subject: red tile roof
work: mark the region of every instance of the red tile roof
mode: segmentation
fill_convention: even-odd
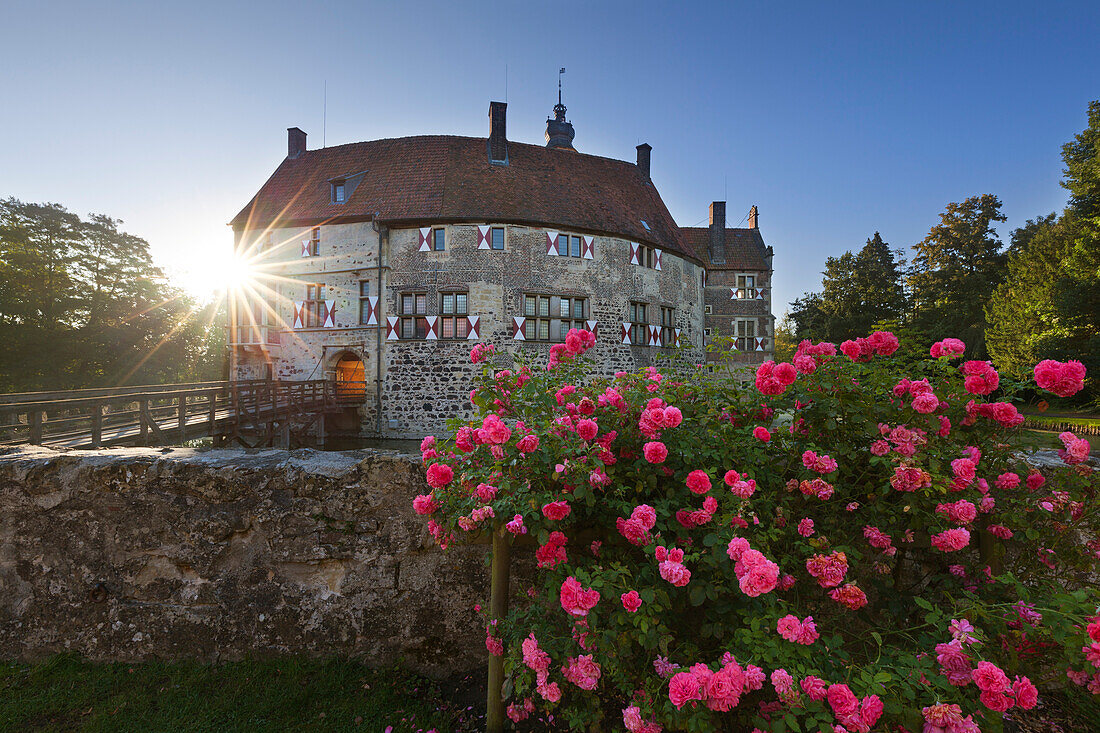
[[[508,141],[509,165],[489,164],[486,138],[431,135],[362,142],[309,151],[296,159],[285,159],[252,200],[230,223],[236,229],[254,229],[273,225],[293,226],[348,219],[378,218],[392,226],[455,222],[518,223],[624,237],[696,258],[695,251],[685,247],[680,231],[656,190],[631,162]],[[331,204],[329,180],[366,173],[344,204]]]
[[[708,249],[709,237],[709,228],[701,227],[686,227],[680,229],[682,239],[687,247],[708,269],[719,270],[769,270],[766,255],[767,248],[758,229],[740,228],[725,228],[725,264],[715,264],[711,262]]]

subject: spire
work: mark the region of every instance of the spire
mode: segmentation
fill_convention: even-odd
[[[575,136],[575,132],[572,125],[566,119],[566,107],[562,101],[562,87],[561,78],[565,71],[563,66],[559,71],[559,79],[558,102],[554,107],[554,117],[552,121],[548,116],[545,136],[548,148],[574,149],[572,142]]]

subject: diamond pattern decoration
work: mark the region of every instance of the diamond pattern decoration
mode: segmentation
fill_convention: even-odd
[[[477,249],[482,250],[487,250],[491,249],[489,238],[490,238],[491,227],[488,225],[483,226],[478,224],[478,242]]]
[[[480,340],[480,316],[467,317],[467,340]]]
[[[428,327],[425,337],[426,340],[437,340],[439,335],[439,331],[438,316],[426,316],[425,318]]]
[[[431,227],[419,228],[419,247],[418,251],[423,252],[431,250],[431,235],[432,231]]]
[[[582,239],[582,255],[583,259],[591,260],[594,259],[594,237],[588,236],[584,236]]]
[[[621,327],[622,331],[621,336],[621,343],[631,345],[631,322],[621,322]]]
[[[634,242],[629,243],[631,251],[630,259],[630,263],[636,265],[640,265],[641,263],[639,255],[639,244]]]
[[[399,318],[396,316],[389,316],[387,319],[387,326],[386,341],[393,341],[399,339],[398,332],[398,328]]]
[[[335,327],[336,300],[328,301],[323,301],[323,310],[324,314],[323,327],[328,328]]]
[[[546,236],[546,252],[547,256],[558,256],[557,243],[558,232],[554,231],[547,231]]]
[[[525,317],[513,317],[513,340],[525,341],[524,327],[526,319]]]
[[[365,325],[372,326],[377,326],[379,323],[380,308],[379,301],[379,296],[369,296],[367,297],[369,309],[367,321]]]
[[[662,270],[662,249],[654,249],[655,257],[655,269],[659,271]]]
[[[294,312],[293,323],[293,329],[300,329],[304,327],[304,302],[298,301],[293,303]]]

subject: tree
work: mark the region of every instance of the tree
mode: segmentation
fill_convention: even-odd
[[[211,327],[212,311],[203,310],[182,292],[169,286],[162,272],[153,264],[147,241],[119,230],[120,222],[104,215],[91,215],[86,221],[57,204],[28,204],[12,198],[0,201],[0,343],[0,391],[57,389],[216,377],[221,370],[213,365],[204,344],[222,336]]]
[[[993,226],[994,222],[1006,220],[1000,211],[1001,202],[994,194],[971,197],[960,203],[949,203],[941,217],[941,223],[933,227],[923,241],[913,246],[916,253],[908,279],[912,294],[915,324],[934,339],[952,336],[961,338],[967,343],[969,354],[981,359],[986,353],[984,335],[986,324],[984,309],[1004,274],[1006,257]]]
[[[1100,101],[1093,101],[1088,105],[1088,123],[1085,130],[1069,142],[1063,145],[1062,156],[1065,166],[1063,170],[1064,178],[1060,184],[1071,193],[1069,207],[1076,216],[1086,219],[1094,219],[1100,217]]]
[[[1087,128],[1062,148],[1065,177],[1061,185],[1071,192],[1068,206],[1059,218],[1053,214],[1031,221],[1014,232],[1009,250],[1008,275],[986,307],[989,351],[1003,370],[1018,378],[1028,378],[1031,365],[1042,359],[1078,359],[1087,366],[1089,393],[1096,395],[1097,375],[1100,371],[1100,101],[1090,103]]]
[[[800,341],[807,338],[819,340],[826,339],[827,329],[827,317],[822,308],[822,299],[820,293],[804,293],[802,297],[793,301],[785,318],[789,323],[789,327],[795,341]]]
[[[839,257],[826,259],[821,307],[826,317],[826,339],[837,342],[869,334],[875,322],[897,320],[905,313],[906,302],[900,269],[894,254],[882,239],[877,231],[857,254],[846,252]]]

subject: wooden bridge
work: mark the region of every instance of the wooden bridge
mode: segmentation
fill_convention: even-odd
[[[0,445],[32,444],[71,449],[126,445],[179,445],[202,437],[212,437],[215,446],[235,442],[246,447],[292,447],[324,444],[326,417],[348,412],[363,402],[366,384],[323,380],[294,381],[250,380],[123,387],[52,392],[0,394]]]

